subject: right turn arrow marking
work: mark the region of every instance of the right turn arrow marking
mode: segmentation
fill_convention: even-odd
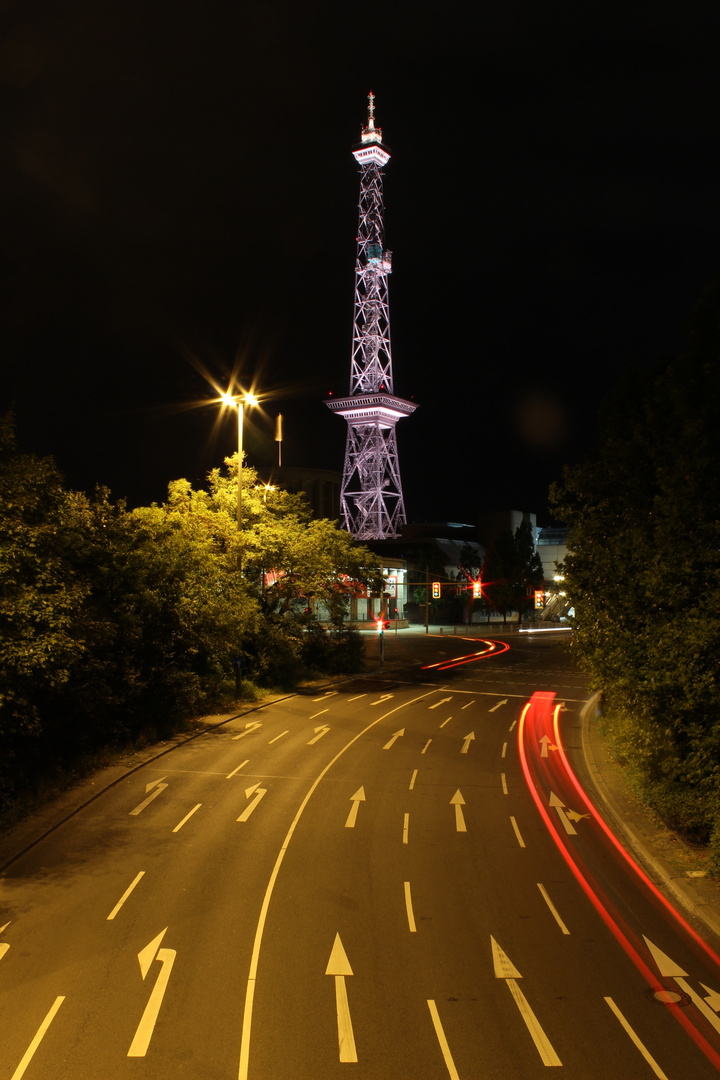
[[[339,1055],[339,1061],[344,1062],[358,1062],[345,981],[345,977],[354,975],[338,933],[337,932],[325,973],[335,977],[335,982]]]

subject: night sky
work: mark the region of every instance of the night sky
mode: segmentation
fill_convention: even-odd
[[[270,397],[246,430],[247,461],[259,467],[275,463],[274,416],[284,413],[283,465],[342,469],[346,426],[322,401],[348,391],[359,173],[350,153],[366,120],[367,92],[376,94],[376,120],[393,155],[385,170],[386,244],[394,252],[390,294],[395,392],[420,406],[397,430],[408,520],[472,521],[479,509],[513,508],[533,511],[547,523],[547,486],[594,444],[596,407],[627,369],[682,350],[688,316],[701,290],[720,274],[718,155],[720,8],[716,3],[464,3],[222,2],[218,0],[0,0],[0,231],[2,411],[14,403],[21,448],[54,455],[70,486],[90,490],[99,482],[134,506],[164,499],[168,481],[183,476],[197,483],[237,445],[233,418],[219,422],[211,382],[226,387],[231,378]]]

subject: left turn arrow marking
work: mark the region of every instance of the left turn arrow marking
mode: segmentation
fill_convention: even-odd
[[[176,956],[176,950],[159,948],[167,929],[167,927],[137,954],[143,980],[145,979],[154,960],[159,960],[162,966],[128,1052],[127,1057],[142,1057],[146,1055]]]
[[[312,745],[318,742],[323,736],[329,732],[330,728],[328,725],[323,725],[314,728],[315,733],[315,737],[308,741],[307,745]]]
[[[155,788],[150,792],[152,793],[128,814],[131,816],[137,816],[163,791],[168,787],[168,784],[156,781],[146,786],[146,791]]]
[[[267,792],[267,789],[262,789],[258,783],[245,790],[246,799],[255,792],[255,797],[242,813],[236,820],[239,822],[243,822],[247,821],[261,800]]]

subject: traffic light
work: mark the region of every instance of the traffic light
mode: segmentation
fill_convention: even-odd
[[[432,582],[432,596],[434,600],[440,598],[441,592],[441,585],[439,581]]]
[[[473,599],[481,598],[482,594],[482,585],[481,578],[477,580],[473,581]]]
[[[534,595],[534,599],[535,609],[538,610],[542,609],[544,605],[544,592],[541,590],[535,590]]]
[[[377,631],[378,635],[382,635],[384,631],[385,621],[382,617],[378,617],[376,621]]]

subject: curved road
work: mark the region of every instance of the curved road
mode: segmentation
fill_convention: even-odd
[[[485,645],[474,638],[404,639],[423,662],[342,684],[332,691],[293,696],[241,717],[182,746],[124,779],[7,867],[0,881],[0,1074],[3,1080],[118,1080],[175,1076],[204,1080],[333,1080],[536,1078],[556,1067],[573,1078],[716,1078],[720,1069],[720,961],[626,857],[582,790],[579,716],[588,697],[584,682],[550,634]]]

